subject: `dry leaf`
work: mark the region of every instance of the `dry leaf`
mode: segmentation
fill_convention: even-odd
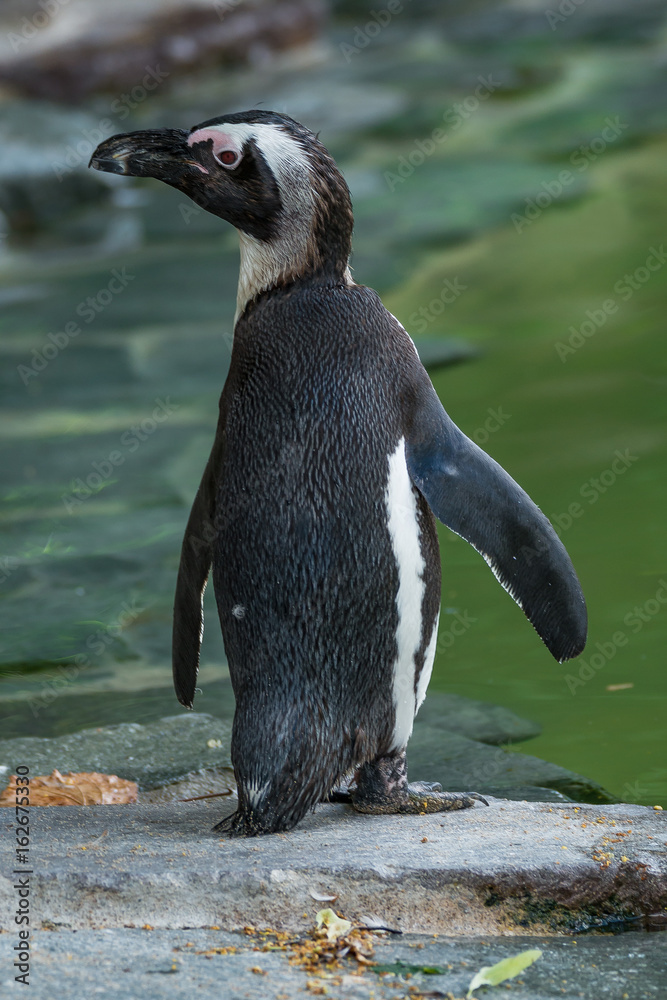
[[[136,782],[122,779],[115,775],[107,775],[93,772],[89,773],[70,773],[63,775],[55,768],[49,776],[31,776],[29,788],[29,805],[35,806],[91,805],[96,804],[121,804],[137,802],[138,787]],[[12,775],[8,786],[0,795],[0,806],[14,806],[16,802],[16,776]],[[23,785],[19,790],[22,796],[26,794]]]
[[[351,930],[352,926],[351,922],[340,917],[331,909],[321,909],[316,915],[316,924],[318,929],[324,928],[329,941],[335,941],[336,939],[345,935]]]

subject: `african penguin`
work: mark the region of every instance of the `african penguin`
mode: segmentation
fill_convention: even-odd
[[[235,226],[240,234],[240,271],[232,356],[221,398],[217,433],[186,529],[175,596],[173,666],[176,693],[182,704],[192,707],[203,626],[202,598],[211,566],[223,637],[236,700],[231,753],[238,785],[238,810],[216,828],[242,836],[288,830],[352,774],[348,797],[359,811],[408,813],[465,808],[481,797],[474,793],[448,793],[428,783],[407,784],[406,748],[416,713],[425,695],[435,655],[441,587],[435,516],[473,545],[524,612],[556,659],[562,662],[583,650],[587,626],[585,601],[568,555],[547,519],[511,477],[456,427],[443,408],[408,334],[371,289],[354,282],[348,266],[353,220],[349,191],[329,152],[308,129],[281,113],[251,111],[217,117],[188,130],[137,131],[107,139],[93,154],[91,166],[108,172],[158,178],[190,196],[198,205]]]

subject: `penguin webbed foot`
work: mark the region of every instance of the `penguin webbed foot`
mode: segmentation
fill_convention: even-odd
[[[347,789],[347,800],[339,796],[342,790],[336,789],[336,801],[349,801],[356,811],[368,814],[420,814],[458,810],[473,807],[477,800],[488,806],[487,800],[477,792],[443,792],[439,782],[408,782],[406,752],[402,750],[361,765],[356,776],[356,789]]]
[[[477,800],[488,806],[488,801],[477,792],[444,792],[440,790],[426,790],[431,783],[417,782],[408,784],[405,797],[388,797],[384,802],[375,800],[371,802],[352,796],[351,803],[356,811],[369,814],[421,814],[460,810],[473,807]]]

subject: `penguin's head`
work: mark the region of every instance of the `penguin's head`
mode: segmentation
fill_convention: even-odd
[[[191,130],[166,129],[133,132],[114,136],[97,146],[89,165],[104,172],[157,178],[187,194],[196,204],[239,229],[242,250],[239,286],[239,313],[259,292],[303,278],[339,283],[349,281],[348,261],[353,221],[349,190],[332,157],[314,134],[284,114],[258,110],[219,116],[195,126]]]

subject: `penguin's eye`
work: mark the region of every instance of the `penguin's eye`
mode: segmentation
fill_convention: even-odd
[[[232,150],[225,150],[218,152],[216,157],[221,164],[225,166],[234,166],[239,160],[239,154]]]

